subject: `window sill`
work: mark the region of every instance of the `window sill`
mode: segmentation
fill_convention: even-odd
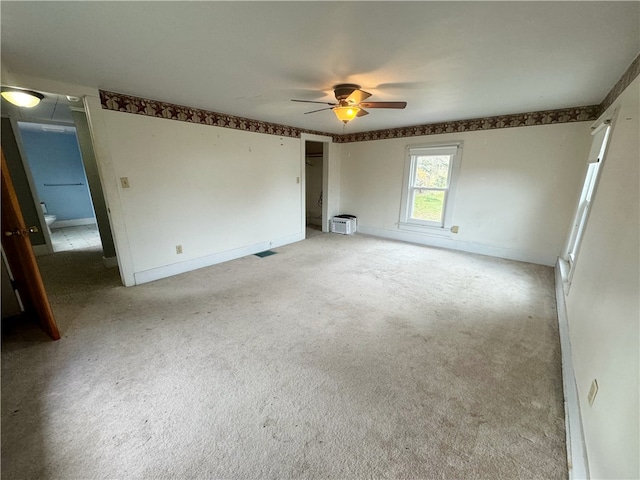
[[[398,225],[398,229],[400,230],[423,234],[449,238],[453,235],[449,227],[440,227],[425,225],[409,223],[400,222]]]

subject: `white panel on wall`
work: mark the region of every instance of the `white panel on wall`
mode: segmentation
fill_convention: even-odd
[[[545,264],[553,265],[561,250],[573,210],[590,144],[589,122],[574,123],[470,132],[352,143],[343,145],[342,163],[341,208],[358,216],[358,230],[368,233]],[[435,239],[424,235],[398,233],[397,223],[399,219],[406,147],[443,143],[462,140],[463,146],[452,224],[459,226],[459,232]]]
[[[140,272],[238,249],[303,234],[300,224],[301,193],[297,179],[300,175],[300,139],[289,138],[106,111],[104,116],[116,178],[128,177],[130,188],[119,189],[135,272]],[[176,245],[182,245],[184,254],[176,255]]]

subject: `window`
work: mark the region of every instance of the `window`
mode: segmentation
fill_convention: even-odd
[[[569,272],[571,273],[575,264],[581,242],[585,229],[593,198],[595,193],[595,189],[601,168],[610,132],[610,122],[606,121],[592,132],[593,138],[591,150],[589,155],[588,166],[582,191],[578,204],[574,222],[563,257],[569,263]]]
[[[409,147],[407,157],[400,223],[401,228],[408,226],[446,228],[450,226],[455,182],[459,166],[459,160],[461,144],[445,145],[422,147]]]

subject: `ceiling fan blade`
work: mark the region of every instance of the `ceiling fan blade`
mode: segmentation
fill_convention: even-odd
[[[336,103],[328,102],[315,101],[301,100],[291,99],[291,101],[297,102],[308,103],[312,103],[328,105],[333,106],[337,105]]]
[[[404,109],[408,103],[404,102],[363,102],[359,105],[364,108],[381,108],[400,109]]]
[[[362,101],[371,96],[371,94],[367,92],[357,89],[356,88],[346,99],[346,101],[350,104],[360,104]]]
[[[361,108],[357,114],[356,113],[356,117],[361,117],[369,114],[370,113]]]
[[[334,107],[327,107],[329,108],[324,108],[312,111],[306,112],[303,113],[306,114],[314,113],[326,110],[329,110],[333,108]]]

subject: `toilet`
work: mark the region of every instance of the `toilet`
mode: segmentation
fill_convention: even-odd
[[[47,228],[50,235],[52,234],[50,226],[56,221],[57,217],[56,215],[49,214],[45,214],[44,216]]]
[[[56,215],[51,214],[47,213],[47,208],[45,203],[44,202],[40,202],[41,208],[44,214],[44,217],[47,229],[50,235],[52,234],[50,226],[56,221],[57,217]]]

